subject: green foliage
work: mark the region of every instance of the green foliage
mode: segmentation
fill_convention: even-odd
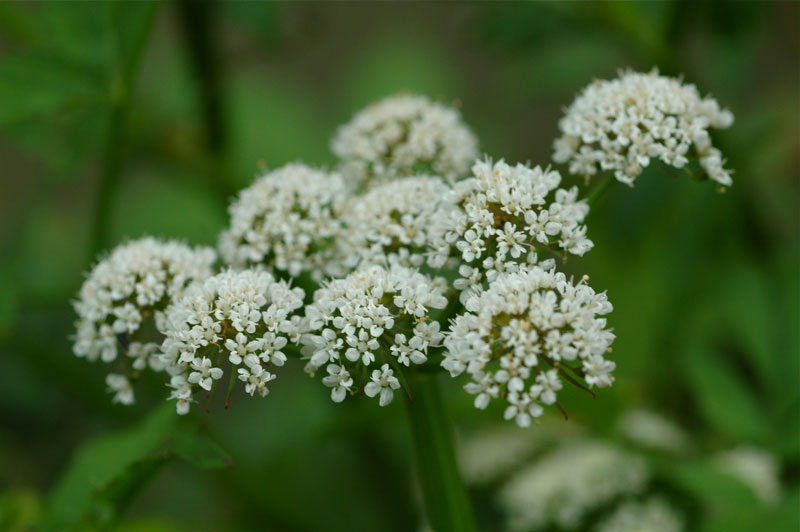
[[[683,426],[693,436],[692,454],[647,459],[656,470],[653,490],[665,486],[693,530],[795,530],[798,524],[800,439],[800,299],[797,156],[796,4],[744,2],[735,6],[693,2],[421,4],[331,4],[223,2],[212,9],[222,45],[221,94],[227,148],[218,161],[206,151],[203,92],[172,2],[0,2],[0,159],[3,163],[0,236],[0,417],[0,529],[231,530],[409,530],[419,527],[421,511],[409,462],[412,448],[399,402],[379,411],[373,404],[332,405],[323,389],[290,361],[265,401],[235,395],[230,408],[179,421],[172,405],[163,406],[163,382],[137,382],[137,407],[110,405],[100,369],[70,355],[74,316],[68,305],[91,263],[98,180],[114,106],[127,109],[120,180],[107,199],[109,243],[150,233],[211,245],[227,220],[225,208],[233,191],[250,183],[262,163],[271,168],[296,160],[332,166],[328,145],[333,129],[370,101],[399,91],[419,91],[442,101],[458,101],[487,153],[509,160],[547,164],[561,109],[583,85],[627,66],[680,74],[733,110],[737,123],[714,138],[735,170],[733,187],[720,196],[712,185],[646,172],[633,190],[616,184],[593,209],[589,233],[597,248],[562,266],[576,277],[589,272],[593,287],[607,289],[612,303],[617,383],[594,399],[578,390],[564,391],[565,428],[616,441],[615,421],[626,409],[648,407]],[[773,506],[760,502],[747,485],[719,470],[713,456],[743,443],[758,446],[777,457],[782,496]],[[477,412],[457,383],[447,381],[443,398],[463,436],[500,418],[502,411]],[[472,493],[480,524],[503,523],[491,493]]]

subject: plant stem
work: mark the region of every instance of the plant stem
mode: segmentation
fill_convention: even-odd
[[[586,200],[589,205],[592,206],[596,205],[600,199],[604,197],[611,186],[616,180],[613,173],[609,172],[591,189],[587,195]]]
[[[101,172],[94,209],[91,246],[90,250],[93,258],[109,244],[111,203],[119,182],[126,142],[126,126],[131,90],[136,71],[158,6],[158,2],[152,2],[147,5],[144,19],[140,30],[135,36],[132,46],[129,50],[124,50],[120,38],[116,33],[119,14],[119,5],[115,3],[107,5],[108,20],[114,43],[114,64],[109,82],[110,112]]]
[[[227,206],[227,199],[235,193],[228,180],[228,161],[226,156],[228,145],[228,132],[224,101],[224,86],[222,72],[223,66],[220,60],[220,52],[215,24],[220,15],[216,11],[217,4],[216,0],[179,0],[177,4],[187,48],[198,86],[204,126],[204,152],[208,154],[209,178],[221,201]]]
[[[435,531],[470,532],[476,530],[473,514],[467,492],[458,469],[451,425],[444,408],[436,374],[426,374],[414,372],[406,372],[408,383],[415,401],[406,401],[408,417],[413,444],[417,475],[420,483],[425,508],[430,525]]]

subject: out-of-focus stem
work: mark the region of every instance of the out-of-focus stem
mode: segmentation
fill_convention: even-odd
[[[598,203],[599,200],[603,198],[616,180],[613,173],[609,172],[591,189],[587,195],[586,200],[589,205],[593,206]]]
[[[467,492],[458,467],[451,425],[442,401],[436,374],[407,372],[407,379],[414,401],[406,401],[408,417],[413,445],[417,476],[420,484],[424,504],[429,523],[435,531],[458,532],[471,532],[476,530],[473,513]]]
[[[123,53],[119,35],[113,35],[115,46],[115,59],[109,85],[110,113],[102,166],[95,203],[92,228],[91,252],[94,257],[109,244],[111,203],[118,184],[122,168],[126,142],[126,129],[130,94],[145,43],[150,31],[158,3],[150,1],[146,7],[146,12],[139,32],[136,36],[130,49]],[[119,3],[108,3],[106,7],[112,33],[118,27],[115,20],[119,15]]]
[[[216,17],[215,10],[216,0],[178,0],[177,5],[190,58],[199,89],[199,93],[204,125],[204,147],[209,159],[210,173],[209,177],[212,185],[218,193],[219,198],[225,202],[235,192],[229,184],[227,166],[228,131],[224,104],[222,68],[217,36],[214,24]]]

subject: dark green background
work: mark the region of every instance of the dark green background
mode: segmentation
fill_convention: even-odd
[[[734,170],[734,185],[723,195],[713,185],[646,172],[633,190],[618,184],[591,214],[588,233],[597,247],[584,258],[571,258],[565,268],[607,291],[614,306],[616,385],[592,400],[574,388],[561,393],[572,423],[586,426],[598,437],[615,440],[614,422],[627,408],[650,407],[689,430],[699,451],[681,461],[662,463],[661,481],[696,530],[797,530],[800,501],[800,361],[798,349],[798,172],[800,10],[795,2],[679,2],[627,3],[225,3],[203,4],[148,3],[0,2],[0,446],[0,530],[43,520],[55,529],[80,520],[85,528],[112,521],[118,507],[126,530],[414,530],[420,523],[412,484],[408,437],[399,401],[380,411],[372,400],[333,405],[324,386],[305,377],[298,362],[286,366],[264,401],[236,395],[229,411],[217,405],[176,426],[171,405],[161,414],[165,390],[158,379],[143,383],[135,408],[112,405],[103,388],[104,368],[73,357],[69,340],[74,317],[69,304],[98,251],[144,233],[213,245],[226,220],[227,199],[260,171],[295,160],[332,166],[328,142],[336,126],[372,100],[407,89],[458,105],[488,155],[548,165],[561,111],[584,85],[628,67],[681,75],[735,113],[734,126],[713,136]],[[708,474],[710,455],[745,441],[774,453],[780,463],[782,501],[764,508],[731,479]],[[501,411],[475,412],[469,397],[443,378],[451,414],[461,435],[498,422]],[[490,494],[475,493],[482,529],[501,529]],[[153,452],[167,460],[163,443],[187,460],[172,461],[157,475]],[[220,446],[184,437],[197,427]],[[144,38],[141,62],[134,60],[139,37]],[[143,424],[136,432],[107,436]]]

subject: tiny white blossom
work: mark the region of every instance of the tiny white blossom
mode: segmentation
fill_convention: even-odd
[[[747,445],[741,445],[733,449],[720,453],[715,459],[716,465],[724,472],[736,478],[749,487],[762,503],[769,505],[777,505],[781,496],[779,472],[779,465],[775,456],[765,450]]]
[[[426,362],[429,348],[443,341],[437,325],[426,324],[428,310],[445,308],[447,300],[444,296],[445,282],[441,279],[432,279],[411,268],[394,264],[388,267],[372,266],[358,270],[344,278],[332,280],[315,292],[313,303],[306,307],[305,333],[301,337],[307,372],[312,375],[323,366],[327,366],[327,374],[322,381],[333,388],[331,397],[337,402],[342,401],[354,385],[353,376],[366,375],[362,368],[368,368],[377,361],[384,362],[386,356],[390,356],[404,366]],[[381,403],[388,400],[386,393],[381,393]],[[366,391],[366,383],[360,382],[358,388]],[[384,376],[392,389],[390,374]]]
[[[173,389],[170,399],[177,399],[179,413],[188,412],[195,385],[209,392],[224,373],[223,369],[214,365],[212,358],[228,362],[240,381],[244,382],[248,394],[265,396],[268,392],[266,384],[275,378],[263,365],[282,366],[286,356],[278,350],[287,344],[287,339],[295,340],[298,336],[298,317],[293,314],[302,306],[304,293],[282,281],[277,281],[264,270],[228,270],[193,286],[167,310],[164,328],[165,339],[161,347],[160,359],[172,378],[170,385]]]
[[[620,496],[637,494],[643,490],[648,478],[648,472],[641,457],[603,443],[591,441],[578,441],[569,443],[544,455],[536,462],[519,470],[500,490],[498,500],[509,516],[509,531],[521,531],[556,528],[563,529],[574,529],[580,525],[585,515]]]
[[[574,284],[554,268],[546,269],[534,265],[522,267],[519,271],[500,274],[482,291],[469,294],[466,303],[467,311],[455,318],[444,341],[446,351],[442,365],[454,377],[466,372],[472,379],[464,389],[475,396],[475,407],[485,409],[491,400],[502,397],[508,404],[503,415],[507,419],[514,419],[519,426],[529,426],[532,420],[542,415],[542,404],[549,405],[556,403],[556,393],[562,388],[561,373],[571,380],[583,378],[589,386],[609,386],[613,380],[609,373],[614,369],[614,363],[603,358],[614,338],[602,316],[611,312],[612,307],[604,293],[597,293],[583,281]]]
[[[400,388],[399,380],[393,376],[393,371],[388,364],[383,364],[380,369],[373,370],[371,377],[371,382],[367,383],[364,390],[367,396],[372,397],[379,395],[379,403],[381,407],[388,405],[393,400],[393,390]]]
[[[385,182],[373,187],[363,195],[356,196],[349,202],[342,219],[347,228],[346,236],[340,243],[341,261],[354,268],[360,265],[381,264],[387,262],[397,262],[405,266],[420,267],[426,263],[435,268],[443,266],[450,256],[449,244],[442,245],[441,236],[448,230],[450,221],[457,210],[451,188],[437,176],[413,176]]]
[[[258,265],[285,272],[294,277],[308,271],[317,282],[327,275],[339,275],[347,272],[335,259],[336,242],[343,230],[339,218],[347,192],[341,176],[337,173],[327,173],[298,163],[288,164],[261,177],[241,192],[229,208],[231,226],[221,234],[219,240],[220,255],[226,263],[237,268]]]
[[[596,81],[585,88],[567,109],[559,125],[562,136],[555,141],[553,160],[559,163],[569,163],[569,173],[590,176],[606,171],[613,171],[617,180],[632,185],[641,172],[654,158],[676,168],[684,168],[692,157],[696,158],[708,177],[725,187],[732,184],[730,172],[724,169],[725,162],[719,150],[712,146],[709,132],[710,128],[728,128],[733,122],[733,113],[720,107],[717,101],[711,97],[702,98],[695,85],[683,83],[678,79],[659,75],[656,69],[647,74],[628,71],[621,72],[618,78],[607,81]]]
[[[174,299],[182,295],[191,283],[204,280],[212,275],[212,267],[217,257],[213,249],[203,247],[193,248],[176,241],[161,241],[151,237],[146,237],[124,243],[115,248],[92,269],[82,286],[74,305],[78,318],[76,324],[77,332],[73,349],[75,354],[93,362],[99,359],[106,363],[116,361],[120,353],[127,355],[127,359],[119,363],[132,374],[149,368],[158,372],[164,367],[154,355],[162,338],[156,329],[164,318],[164,311]],[[113,401],[130,405],[135,401],[131,383],[125,375],[114,373],[107,377],[108,389],[115,394]]]
[[[110,392],[114,394],[112,401],[116,403],[120,403],[126,405],[134,404],[134,394],[132,386],[127,377],[123,375],[110,373],[106,377],[106,384]]]
[[[462,291],[462,302],[485,279],[490,281],[500,272],[517,270],[522,264],[538,262],[537,249],[551,252],[560,249],[570,254],[583,255],[593,247],[593,242],[586,237],[586,226],[582,223],[589,211],[588,203],[577,199],[578,188],[558,189],[562,177],[556,171],[518,164],[514,167],[501,160],[496,162],[487,159],[476,161],[472,168],[473,176],[454,185],[449,202],[455,204],[460,208],[443,212],[449,218],[431,227],[430,247],[442,258],[452,251],[465,262],[457,269],[462,280],[456,280],[454,286]],[[445,259],[439,258],[438,264],[443,264]]]
[[[681,532],[685,529],[683,516],[679,514],[669,505],[658,497],[652,497],[643,502],[629,501],[622,504],[613,514],[602,521],[596,528],[596,532]]]
[[[420,167],[449,179],[461,177],[467,172],[470,164],[478,155],[476,137],[463,122],[457,109],[433,102],[424,96],[399,95],[389,97],[372,104],[354,116],[352,120],[338,129],[331,143],[332,151],[343,161],[342,170],[353,181],[359,183],[375,178],[382,179],[414,174]]]

